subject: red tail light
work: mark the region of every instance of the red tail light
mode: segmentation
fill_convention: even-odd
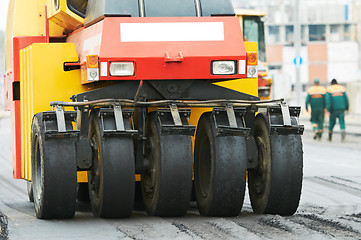
[[[247,52],[247,65],[257,65],[258,63],[258,53],[256,52]]]

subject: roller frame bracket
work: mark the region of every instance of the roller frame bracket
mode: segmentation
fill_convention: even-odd
[[[125,131],[125,129],[123,115],[122,109],[120,105],[119,104],[115,104],[117,105],[114,105],[114,115],[115,119],[116,131],[121,131],[121,132]]]
[[[62,106],[58,105],[54,106],[56,114],[57,124],[58,132],[61,133],[66,133],[67,131],[65,121],[64,108]]]
[[[283,104],[268,107],[266,112],[270,126],[270,135],[289,135],[291,134],[302,135],[304,131],[304,126],[299,124],[298,118],[302,107],[294,106],[289,106],[284,103]]]
[[[46,138],[61,137],[77,138],[79,135],[79,131],[72,128],[72,124],[66,124],[66,122],[71,122],[75,121],[76,116],[76,112],[72,111],[64,111],[62,107],[61,110],[55,111],[49,111],[43,112],[43,116],[44,126],[45,127],[44,132]]]
[[[161,134],[168,135],[183,135],[194,136],[195,132],[195,126],[189,125],[190,109],[177,109],[176,105],[172,106],[172,105],[168,108],[162,108],[157,110],[157,114],[160,126],[161,126]]]
[[[183,126],[182,122],[177,106],[175,104],[171,104],[170,106],[170,110],[174,123],[175,126]]]
[[[114,107],[112,108],[100,108],[99,112],[99,116],[102,122],[102,127],[103,137],[112,136],[138,137],[137,136],[138,134],[138,130],[134,130],[133,127],[134,126],[133,122],[133,118],[134,110],[132,109],[122,109],[121,106],[114,105]],[[105,125],[105,119],[108,118],[112,118],[115,124],[111,126]],[[126,124],[127,118],[129,122],[130,120],[130,127],[126,127]]]
[[[242,107],[243,108],[235,108],[234,109],[232,105],[228,105],[224,108],[213,108],[212,115],[214,119],[216,124],[217,136],[238,136],[249,137],[251,134],[251,129],[246,127],[245,118],[244,119],[247,109]]]

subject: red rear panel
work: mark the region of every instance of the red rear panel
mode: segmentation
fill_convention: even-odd
[[[81,61],[85,61],[86,55],[94,54],[100,57],[100,80],[141,80],[174,79],[230,79],[246,77],[244,60],[247,58],[243,42],[239,20],[235,17],[201,17],[133,18],[123,17],[121,18],[107,18],[96,24],[71,35],[67,40],[76,44]],[[109,64],[113,61],[131,61],[135,63],[135,75],[130,77],[112,77],[109,73]],[[211,75],[211,64],[212,60],[234,60],[237,64],[237,74],[231,75]],[[241,59],[243,64],[238,64]]]
[[[34,43],[41,42],[46,42],[46,37],[42,36],[29,36],[23,37],[13,37],[13,71],[7,73],[5,77],[5,82],[6,110],[10,110],[11,114],[12,128],[13,168],[13,177],[17,179],[21,179],[21,135],[20,112],[20,84],[18,84],[20,80],[20,65],[19,54],[20,50]]]

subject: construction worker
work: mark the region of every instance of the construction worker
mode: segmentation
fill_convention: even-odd
[[[311,121],[314,133],[314,137],[315,141],[317,138],[320,140],[322,136],[324,119],[325,103],[325,98],[326,90],[324,87],[320,86],[320,82],[318,78],[314,78],[314,86],[310,87],[308,91],[308,94],[306,98],[306,110],[308,113],[308,105],[312,106],[311,107],[311,117],[310,121]]]
[[[332,134],[336,121],[338,117],[339,121],[341,132],[341,138],[343,142],[344,140],[346,135],[345,128],[344,113],[346,109],[346,112],[349,108],[349,104],[347,95],[344,87],[338,84],[337,80],[336,79],[332,79],[331,84],[332,85],[327,88],[326,99],[326,106],[327,110],[330,114],[329,123],[328,130],[329,128],[329,133],[328,137],[329,141],[332,141]]]

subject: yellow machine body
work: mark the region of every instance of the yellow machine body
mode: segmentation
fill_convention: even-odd
[[[47,0],[48,12],[48,18],[53,22],[62,27],[66,30],[72,30],[76,28],[81,26],[84,22],[84,18],[83,18],[69,9],[67,2],[67,0],[56,0],[58,1],[51,0]]]
[[[22,154],[22,169],[21,174],[23,179],[32,180],[31,171],[31,145],[30,140],[32,119],[34,115],[39,112],[48,111],[52,110],[49,104],[53,100],[65,101],[69,101],[69,96],[78,93],[86,91],[86,87],[80,84],[79,80],[80,70],[64,72],[63,65],[64,62],[75,62],[79,60],[74,45],[70,43],[36,43],[20,51],[21,78],[20,85],[21,98],[22,100],[20,105],[21,113],[21,124],[22,134],[21,138]],[[84,181],[84,177],[78,180]]]
[[[12,43],[13,37],[20,36],[45,36],[45,6],[47,2],[46,0],[10,0],[9,3],[7,18],[6,34],[5,45],[5,70],[10,71],[13,67],[13,52]],[[64,29],[58,25],[52,22],[49,22],[49,32],[50,36],[59,36],[63,34]]]
[[[258,80],[259,96],[261,100],[269,100],[271,97],[272,78],[269,74],[267,61],[265,59],[263,60],[259,59]],[[242,27],[242,32],[244,32],[244,19],[247,18],[254,18],[259,19],[267,15],[266,14],[266,13],[262,11],[251,9],[235,9],[235,12],[240,21],[241,29]],[[263,48],[264,52],[266,47],[264,41],[261,42],[263,43],[258,43],[263,45],[258,50],[259,57]],[[264,34],[264,25],[258,29],[261,31],[257,34]],[[246,39],[244,39],[245,41],[245,45],[246,43]]]
[[[21,71],[20,84],[21,99],[20,104],[21,126],[22,131],[21,136],[21,178],[31,181],[31,159],[30,140],[32,119],[34,115],[39,112],[52,110],[49,104],[52,101],[69,101],[69,97],[75,94],[91,90],[93,85],[84,85],[80,84],[80,70],[64,72],[63,62],[77,62],[79,59],[73,43],[35,43],[20,51],[20,67]],[[47,3],[47,13],[49,21],[49,36],[61,36],[65,30],[76,29],[84,23],[84,19],[70,10],[67,5],[67,0],[61,0],[57,1],[49,0],[10,0],[7,27],[6,45],[12,46],[12,38],[16,36],[45,36],[46,32],[44,14],[45,16],[45,6]],[[214,84],[220,86],[255,96],[258,95],[258,78],[249,78],[218,82]],[[209,111],[209,108],[192,108],[192,113],[190,119],[190,124],[197,126],[198,121],[203,112]],[[258,45],[254,42],[244,42],[246,51],[258,52]],[[6,63],[7,69],[12,69],[12,51],[7,51],[6,56]],[[87,182],[87,177],[86,172],[78,172],[78,182]],[[136,175],[136,180],[140,182],[140,175]],[[194,147],[194,136],[192,139]],[[19,7],[21,5],[27,7]]]
[[[13,178],[26,180],[29,200],[34,202],[36,217],[40,219],[69,219],[75,216],[77,201],[89,200],[94,216],[105,218],[129,218],[140,199],[147,215],[162,217],[186,216],[193,194],[201,216],[234,217],[240,215],[247,184],[253,209],[258,214],[292,215],[296,212],[301,195],[303,158],[301,135],[305,127],[297,123],[301,107],[290,107],[282,100],[260,101],[260,78],[265,76],[259,60],[264,41],[253,37],[255,31],[251,23],[246,40],[242,32],[243,16],[262,16],[255,13],[236,13],[239,18],[235,17],[231,1],[192,1],[194,13],[180,18],[178,13],[183,14],[181,6],[167,0],[151,1],[145,6],[144,1],[56,0],[9,0],[9,5],[6,35],[6,70],[5,79],[6,105],[11,114],[13,145]],[[152,13],[152,8],[159,8],[159,2],[168,5],[165,12]],[[257,23],[264,24],[258,17]]]

